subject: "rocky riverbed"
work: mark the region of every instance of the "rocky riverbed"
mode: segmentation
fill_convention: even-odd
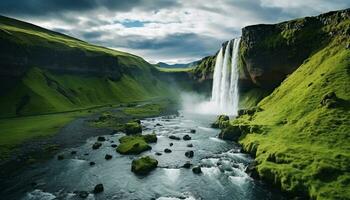
[[[152,148],[137,155],[124,155],[117,153],[116,149],[119,145],[119,139],[126,135],[121,132],[95,137],[88,138],[84,144],[75,148],[67,148],[57,154],[54,158],[43,163],[36,164],[27,169],[3,183],[2,197],[9,199],[81,199],[218,199],[284,199],[279,193],[271,190],[260,182],[253,179],[246,174],[245,170],[252,160],[248,155],[240,152],[240,147],[234,143],[225,141],[217,138],[219,130],[210,128],[210,124],[215,120],[215,116],[189,114],[180,112],[179,116],[172,115],[141,120],[143,134],[150,134],[155,133],[157,137],[157,142],[149,144]],[[132,172],[132,161],[146,155],[157,160],[157,167],[143,176]],[[93,150],[92,146],[97,142],[101,144],[99,148]]]

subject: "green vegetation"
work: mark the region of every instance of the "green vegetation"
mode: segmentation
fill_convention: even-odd
[[[132,166],[131,171],[135,173],[136,174],[141,175],[145,175],[147,174],[156,168],[158,164],[158,161],[155,159],[150,157],[150,156],[146,156],[138,159],[133,160],[132,162]]]
[[[259,112],[255,112],[252,116],[246,114],[231,123],[238,124],[245,124],[262,126],[267,127],[262,131],[251,130],[249,134],[242,136],[240,142],[245,150],[255,155],[258,163],[257,169],[261,178],[279,186],[284,190],[299,196],[309,196],[314,199],[348,199],[350,195],[350,135],[349,131],[350,127],[350,87],[350,71],[349,66],[350,52],[347,48],[350,38],[339,35],[330,44],[309,58],[270,95],[262,100],[258,105],[263,109]],[[330,101],[327,99],[333,91],[337,96]],[[332,107],[327,103],[332,102]]]
[[[0,127],[1,131],[0,136],[0,160],[5,159],[14,148],[26,141],[30,139],[40,138],[50,136],[56,133],[59,129],[72,120],[77,117],[85,115],[90,112],[86,110],[73,112],[34,116],[12,118],[4,119],[0,119]]]
[[[139,123],[135,122],[129,122],[124,125],[125,133],[128,135],[141,134],[142,132],[142,127]]]
[[[179,68],[168,68],[156,67],[159,71],[164,72],[189,72],[193,70],[194,69],[193,67]]]
[[[120,153],[123,154],[138,154],[151,149],[151,146],[148,145],[148,143],[152,143],[157,141],[157,138],[155,134],[152,134],[148,135],[139,135],[129,136],[125,136],[119,139],[120,143],[116,150]]]
[[[161,84],[153,85],[151,80],[149,80],[147,75],[140,75],[137,80],[129,76],[123,76],[119,81],[113,81],[107,78],[89,77],[70,75],[56,75],[38,68],[32,68],[14,88],[13,90],[6,95],[0,97],[0,108],[2,111],[0,115],[3,117],[6,116],[39,114],[57,112],[67,111],[79,108],[84,108],[93,106],[135,101],[150,99],[156,96],[161,96],[167,93],[166,86]]]
[[[43,48],[63,50],[70,50],[74,48],[83,50],[84,51],[88,51],[105,53],[116,56],[130,56],[134,58],[138,58],[140,57],[131,54],[119,51],[114,50],[99,46],[93,45],[78,39],[62,34],[52,31],[24,22],[10,18],[0,16],[0,35],[5,39],[24,46],[39,46]]]

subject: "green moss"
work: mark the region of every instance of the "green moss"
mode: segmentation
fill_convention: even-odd
[[[158,164],[158,161],[155,159],[150,157],[150,156],[146,156],[138,159],[133,160],[132,162],[132,166],[131,171],[135,173],[136,174],[141,175],[145,175],[147,174],[156,168]]]
[[[251,108],[257,105],[263,98],[267,96],[270,92],[269,90],[265,90],[260,88],[252,88],[247,91],[241,92],[239,96],[239,108]]]
[[[148,144],[148,143],[152,143],[157,141],[157,138],[155,134],[151,134],[147,135],[143,135],[127,136],[123,136],[123,137],[119,139],[120,143],[116,150],[120,153],[123,154],[138,154],[145,151],[150,150],[151,148]]]
[[[338,35],[330,44],[316,53],[308,59],[276,89],[272,94],[265,98],[258,104],[263,110],[250,117],[244,116],[236,121],[268,127],[261,133],[250,133],[240,140],[244,149],[256,155],[258,163],[258,172],[262,178],[280,186],[283,190],[291,192],[296,195],[306,195],[318,200],[329,199],[347,199],[350,195],[350,172],[350,144],[349,140],[350,118],[350,87],[350,73],[349,66],[350,52],[345,48],[350,39]],[[340,100],[333,108],[322,105],[325,95],[333,91]]]
[[[125,132],[127,135],[137,134],[141,134],[142,132],[142,127],[139,123],[135,122],[128,122],[130,123],[126,123],[124,126]]]

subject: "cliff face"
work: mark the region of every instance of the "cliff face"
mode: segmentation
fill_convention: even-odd
[[[242,33],[240,47],[240,72],[239,85],[241,94],[242,106],[251,106],[255,104],[275,88],[290,74],[294,71],[313,54],[324,47],[337,35],[349,35],[350,29],[340,26],[343,22],[349,19],[350,13],[350,9],[331,12],[314,17],[308,17],[284,22],[276,24],[264,24],[249,26],[242,29]],[[212,79],[215,62],[215,55],[203,59],[204,65],[199,64],[194,71],[196,76],[203,80]],[[245,100],[250,101],[249,105],[245,105]]]
[[[241,81],[250,83],[259,87],[267,89],[272,89],[279,85],[285,78],[301,65],[304,61],[318,50],[328,44],[334,35],[341,34],[349,34],[349,30],[337,30],[335,26],[350,17],[350,9],[347,10],[332,12],[320,15],[316,17],[308,17],[285,22],[273,25],[259,25],[249,26],[242,29],[242,38],[240,46],[240,50],[243,76],[241,76]]]

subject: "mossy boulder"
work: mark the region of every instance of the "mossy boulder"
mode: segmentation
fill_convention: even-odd
[[[133,160],[132,163],[131,171],[135,173],[136,174],[141,175],[145,175],[149,173],[157,167],[158,163],[159,162],[155,159],[149,156],[145,156],[138,159]]]
[[[122,154],[138,154],[145,151],[152,149],[151,146],[148,145],[148,143],[152,143],[157,142],[157,138],[155,134],[148,134],[146,135],[142,135],[124,136],[118,140],[120,141],[120,145],[117,147],[116,151]]]
[[[124,126],[124,130],[127,135],[141,134],[142,132],[142,126],[138,123],[133,121],[133,122],[126,123]]]
[[[218,116],[216,121],[210,126],[213,128],[221,128],[226,127],[229,123],[229,116],[225,115],[222,115]]]
[[[222,129],[219,135],[219,139],[220,138],[224,140],[234,141],[238,141],[239,138],[242,134],[242,132],[239,126],[237,125],[230,125],[223,129]]]
[[[142,152],[152,149],[144,140],[133,140],[133,141],[122,143],[117,147],[116,151],[122,154],[139,154]]]

